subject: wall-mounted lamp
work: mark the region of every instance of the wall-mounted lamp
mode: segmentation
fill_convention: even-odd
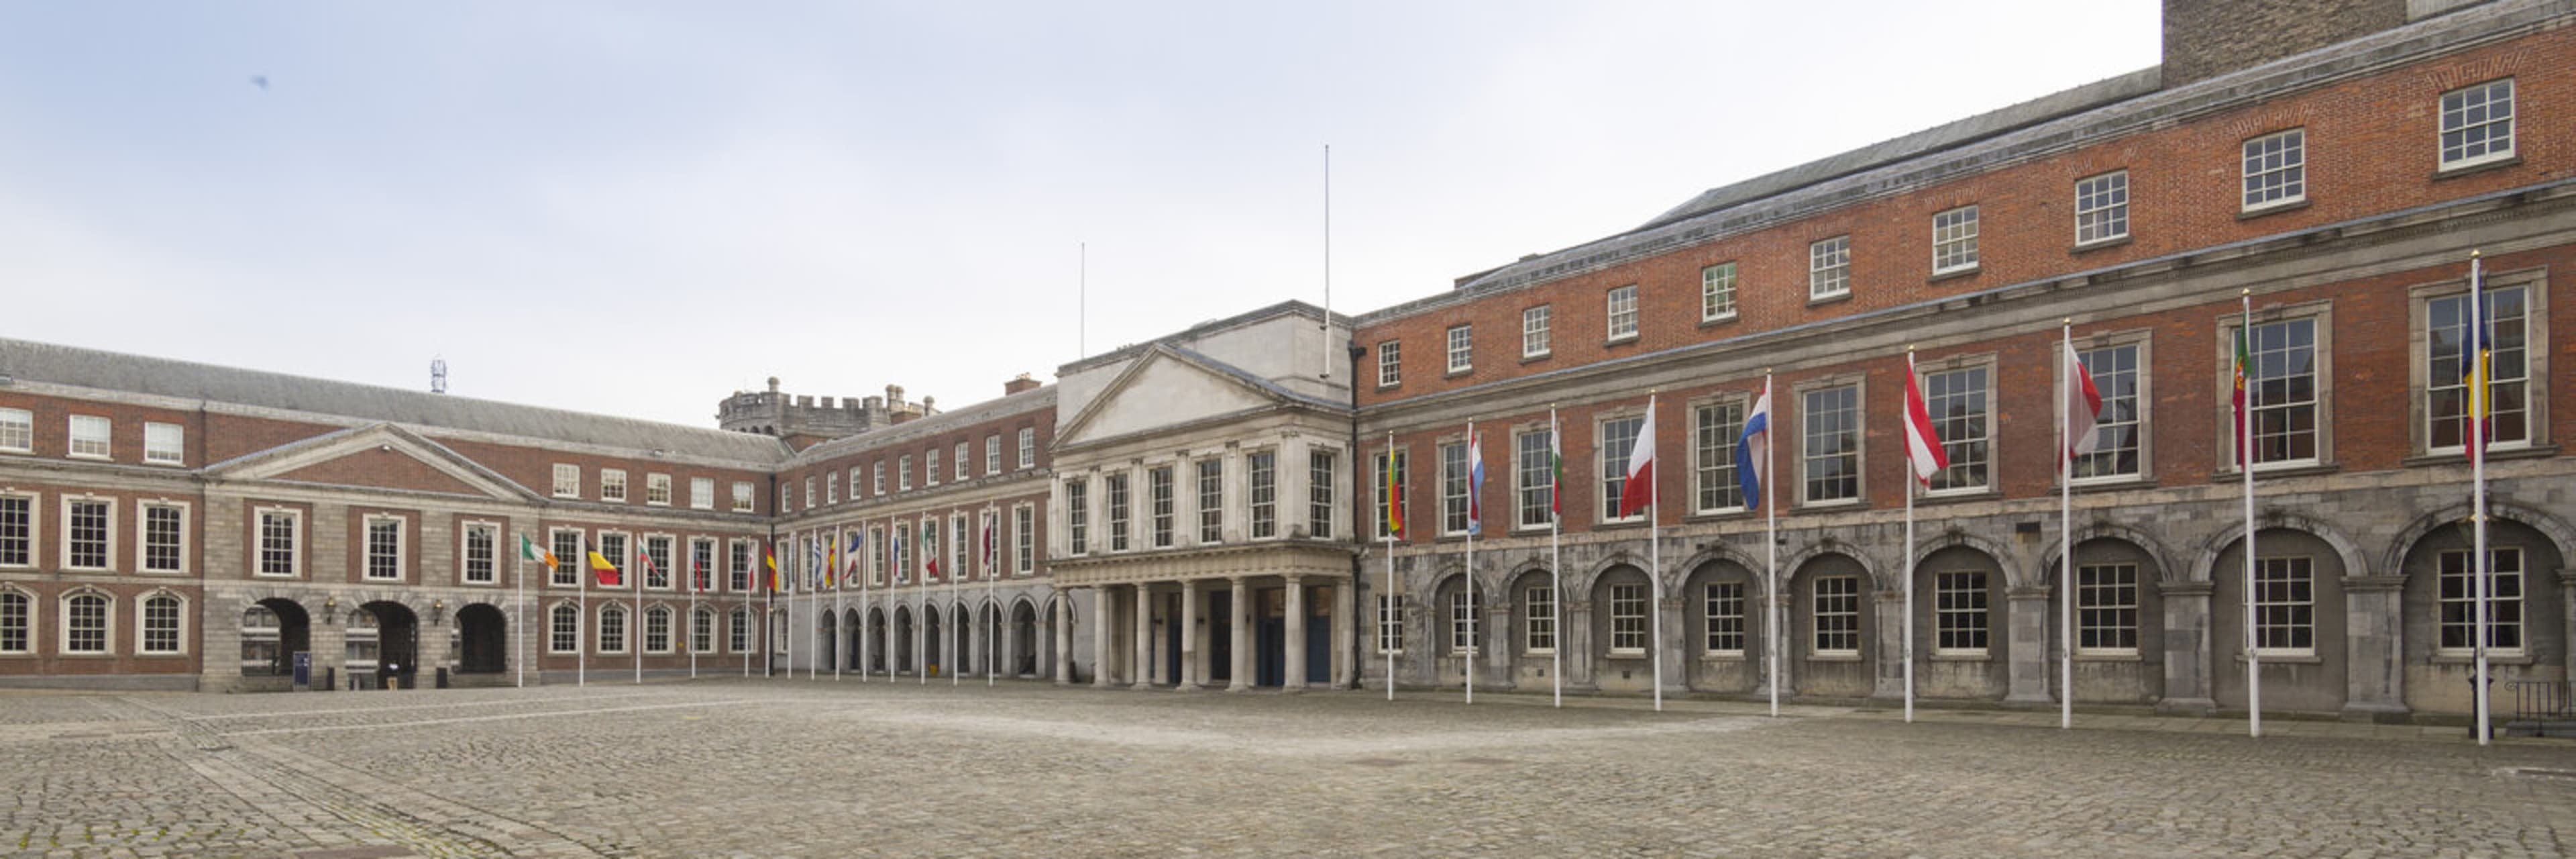
[[[332,597],[326,596],[325,606],[326,610],[332,609],[336,607],[336,598]]]
[[[444,606],[443,599],[433,599],[433,610],[443,610]]]

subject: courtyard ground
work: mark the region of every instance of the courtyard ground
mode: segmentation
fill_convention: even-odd
[[[694,856],[1525,855],[2095,855],[2559,856],[2576,836],[2576,743],[2511,740],[2480,750],[2457,730],[2274,721],[2257,741],[2236,721],[2078,715],[2079,730],[2058,731],[2053,714],[1925,710],[1915,725],[1874,710],[1796,707],[1774,720],[1758,705],[1679,701],[1658,715],[1636,700],[1574,700],[1555,710],[1544,697],[1415,693],[1220,694],[871,682],[822,678],[534,688],[282,695],[0,693],[0,856]]]

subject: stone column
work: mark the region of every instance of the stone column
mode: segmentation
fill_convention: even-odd
[[[1227,691],[1238,692],[1251,689],[1252,660],[1250,650],[1251,638],[1248,630],[1252,615],[1249,604],[1248,582],[1245,576],[1231,576],[1231,625],[1231,676]]]
[[[1200,633],[1199,614],[1202,610],[1201,592],[1194,581],[1184,579],[1180,583],[1180,617],[1174,620],[1180,627],[1180,674],[1175,685],[1176,691],[1190,691],[1198,688],[1205,675],[1198,661],[1201,649],[1197,640]]]
[[[1357,688],[1358,642],[1360,638],[1352,624],[1356,623],[1356,583],[1347,580],[1334,586],[1331,633],[1335,638],[1328,648],[1333,657],[1331,673],[1333,688],[1340,689]]]
[[[2051,666],[2055,664],[2048,647],[2049,632],[2056,620],[2051,589],[2045,587],[2011,588],[2007,593],[2007,647],[2009,660],[2007,702],[2037,704],[2054,703],[2049,691]]]
[[[1140,583],[1134,587],[1134,604],[1131,684],[1133,689],[1142,690],[1151,689],[1154,673],[1151,590],[1146,584]]]
[[[1072,593],[1069,589],[1058,593],[1056,603],[1053,641],[1054,649],[1054,684],[1061,686],[1071,685],[1073,678],[1072,639],[1071,630],[1073,622]]]
[[[2212,666],[2211,613],[2213,586],[2212,582],[2164,582],[2159,588],[2164,608],[2163,626],[2165,689],[2163,698],[2156,705],[2158,712],[2205,716],[2215,712]]]
[[[1092,587],[1095,619],[1093,626],[1095,677],[1092,685],[1096,688],[1109,688],[1112,681],[1114,663],[1113,638],[1115,603],[1108,587]]]
[[[1304,587],[1301,576],[1292,574],[1284,577],[1285,587],[1285,625],[1283,649],[1283,690],[1295,692],[1307,689],[1308,667],[1306,657],[1307,632]]]
[[[1905,696],[1904,676],[1906,660],[1904,614],[1906,606],[1905,591],[1900,588],[1876,591],[1875,634],[1872,644],[1877,648],[1873,697],[1901,702]]]
[[[2347,696],[2341,712],[2346,719],[2368,721],[2389,720],[2409,712],[2403,697],[2403,670],[2401,594],[2405,578],[2401,575],[2348,575],[2341,580],[2346,604]]]

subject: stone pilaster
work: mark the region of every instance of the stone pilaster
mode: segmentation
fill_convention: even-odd
[[[1587,600],[1565,599],[1560,614],[1560,647],[1565,655],[1565,687],[1569,690],[1590,692],[1598,689],[1595,673],[1597,661],[1593,644],[1593,629],[1592,604]]]
[[[1199,688],[1205,676],[1204,669],[1198,662],[1202,649],[1197,641],[1201,631],[1199,616],[1203,609],[1202,592],[1195,582],[1183,579],[1180,583],[1180,617],[1174,620],[1181,625],[1180,675],[1175,685],[1177,691],[1189,691]]]
[[[2162,584],[2159,588],[2164,609],[2163,626],[2165,691],[2157,706],[2158,712],[2203,715],[2215,712],[2211,642],[2212,582],[2176,582]]]
[[[1667,695],[1687,691],[1689,667],[1685,661],[1683,642],[1685,628],[1682,597],[1666,593],[1656,600],[1654,623],[1659,626],[1656,632],[1656,665],[1660,666],[1662,688]]]
[[[1095,586],[1092,590],[1094,611],[1093,636],[1094,678],[1092,684],[1095,688],[1109,688],[1112,682],[1114,662],[1113,639],[1115,616],[1115,602],[1108,588]]]
[[[1307,643],[1305,587],[1301,576],[1289,575],[1284,577],[1285,617],[1283,667],[1283,689],[1287,691],[1304,691],[1308,684]]]
[[[1234,692],[1248,691],[1251,687],[1252,662],[1250,627],[1252,616],[1247,577],[1235,576],[1230,578],[1231,588],[1230,625],[1230,678],[1227,691]]]
[[[1152,685],[1154,657],[1152,622],[1152,592],[1150,587],[1140,583],[1134,587],[1132,635],[1131,687],[1138,690],[1150,689]]]
[[[2053,619],[2050,589],[2045,587],[2012,588],[2007,594],[2008,687],[2006,701],[2013,703],[2041,704],[2054,702],[2049,683],[2050,668],[2054,661],[2049,650],[2049,629]]]
[[[1901,701],[1906,695],[1905,679],[1909,648],[1906,641],[1905,610],[1907,606],[1906,591],[1899,589],[1875,591],[1875,632],[1873,644],[1877,649],[1873,697]]]
[[[2402,575],[2348,575],[2341,580],[2346,606],[2347,697],[2341,713],[2349,720],[2388,720],[2409,712],[2403,698],[2402,591],[2405,580]]]
[[[1072,603],[1073,591],[1065,590],[1056,602],[1054,629],[1054,646],[1055,664],[1053,669],[1055,685],[1070,686],[1073,681],[1072,634],[1073,616]]]

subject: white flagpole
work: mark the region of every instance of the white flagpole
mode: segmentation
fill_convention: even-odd
[[[1657,712],[1662,712],[1664,680],[1661,644],[1662,592],[1659,528],[1660,494],[1656,485],[1660,468],[1660,450],[1655,450],[1655,458],[1649,460],[1645,479],[1649,481],[1647,511],[1649,522],[1651,605],[1649,606],[1653,637],[1649,644],[1654,666],[1654,707]],[[1650,388],[1648,420],[1639,432],[1651,437],[1657,433],[1653,422],[1656,393]]]
[[[1474,677],[1481,648],[1478,628],[1482,606],[1474,576],[1473,553],[1475,529],[1470,528],[1466,534],[1465,549],[1465,569],[1462,585],[1465,590],[1468,610],[1468,648],[1462,667],[1465,683],[1465,703],[1473,704]],[[1475,447],[1474,424],[1471,419],[1467,424],[1467,439],[1470,463],[1475,458]],[[1471,512],[1477,499],[1473,498],[1472,469],[1466,479],[1471,483],[1469,504]]]
[[[1385,686],[1387,701],[1394,701],[1396,681],[1396,657],[1394,648],[1386,648],[1386,626],[1394,622],[1397,594],[1394,574],[1395,528],[1382,521],[1385,538],[1386,569],[1384,593],[1380,595],[1379,628],[1379,643],[1386,660]],[[1402,500],[1399,496],[1402,481],[1395,471],[1397,465],[1394,433],[1390,430],[1387,437],[1385,483],[1388,494],[1386,511],[1382,518],[1391,519],[1402,510]]]
[[[996,686],[998,678],[998,646],[1000,642],[999,629],[1003,619],[996,603],[998,538],[999,509],[988,504],[984,526],[985,537],[984,568],[987,604],[978,614],[985,620],[984,627],[988,688]]]
[[[2261,725],[2259,641],[2255,603],[2256,535],[2253,470],[2255,465],[2253,434],[2253,418],[2255,389],[2250,367],[2237,370],[2244,375],[2243,406],[2237,433],[2244,527],[2243,593],[2249,714],[2248,727],[2250,737],[2261,737]],[[2239,337],[2245,340],[2245,349],[2250,351],[2250,287],[2240,291],[2241,311]]]
[[[958,617],[957,581],[967,565],[961,563],[951,570],[945,583],[950,604],[948,608],[948,626],[943,635],[948,639],[946,649],[955,651],[945,655],[950,664],[949,674],[952,680],[952,688],[962,685],[962,672],[968,668],[962,644],[969,636],[971,628]],[[964,554],[956,550],[962,535],[951,533],[949,552],[952,560]],[[952,508],[950,519],[952,533],[956,521],[955,508]]]
[[[809,614],[809,680],[819,679],[819,662],[821,655],[822,636],[820,629],[820,585],[829,572],[814,568],[826,559],[820,550],[824,548],[809,541],[806,555]]]
[[[694,645],[695,620],[701,586],[702,565],[698,564],[694,550],[695,542],[689,548],[691,563],[689,589],[689,603],[685,645],[689,653],[691,679],[698,679],[698,653]],[[711,624],[711,646],[713,632]]]
[[[592,609],[587,600],[587,583],[595,573],[588,563],[589,545],[586,539],[582,545],[583,557],[577,560],[577,569],[581,572],[577,577],[580,611],[583,622],[576,627],[587,633],[594,620],[591,616]],[[577,687],[586,687],[586,668],[592,647],[596,645],[590,635],[585,634],[575,648],[577,665]]]
[[[772,616],[775,606],[775,593],[779,584],[783,583],[784,573],[774,568],[776,547],[773,539],[768,548],[770,553],[762,558],[772,566],[770,570],[773,581],[763,590],[763,610],[760,621],[753,626],[759,637],[757,646],[761,648],[764,674],[773,679],[777,676],[775,665],[775,650],[769,643],[770,637],[779,631],[773,629]],[[755,568],[755,577],[760,572]]]
[[[1556,407],[1551,403],[1550,410],[1549,464],[1551,503],[1551,559],[1550,563],[1552,628],[1551,635],[1553,694],[1553,706],[1561,708],[1563,701],[1563,663],[1565,615],[1561,576],[1561,517],[1554,509],[1556,499],[1560,498],[1561,488],[1556,485],[1562,443]]]
[[[2073,686],[2072,666],[2076,643],[2074,636],[2074,595],[2077,585],[2072,559],[2073,529],[2071,515],[2071,484],[2073,477],[2075,440],[2070,434],[2071,410],[2079,381],[2070,377],[2063,380],[2058,402],[2059,457],[2061,461],[2061,550],[2059,580],[2061,595],[2061,729],[2071,729]],[[2071,317],[2062,321],[2062,336],[2065,354],[2072,354]],[[2079,367],[2061,360],[2066,372],[2071,373]]]
[[[625,583],[635,593],[632,601],[634,610],[630,620],[630,629],[634,637],[632,648],[634,664],[634,683],[641,684],[641,662],[644,650],[643,631],[644,615],[641,608],[641,593],[644,583],[639,579],[628,579]],[[642,544],[631,544],[637,556],[644,557],[649,565],[649,556],[644,556]],[[630,557],[629,569],[636,566]]]
[[[858,625],[856,661],[857,672],[862,682],[870,681],[871,672],[868,666],[871,641],[873,634],[872,624],[871,583],[876,566],[873,562],[874,556],[866,553],[871,552],[868,529],[863,520],[860,524],[862,558],[859,563],[862,595]]]
[[[1776,511],[1774,485],[1776,478],[1772,455],[1775,446],[1772,442],[1771,416],[1777,404],[1770,404],[1765,406],[1764,457],[1761,478],[1761,501],[1766,517],[1767,589],[1770,598],[1766,602],[1766,649],[1770,694],[1770,715],[1776,718],[1779,713],[1780,682],[1779,667],[1779,652],[1782,642],[1779,627],[1782,597],[1778,587],[1777,564]],[[1766,367],[1763,397],[1767,404],[1772,393],[1772,371]]]
[[[1916,539],[1914,513],[1915,491],[1920,482],[1913,459],[1913,445],[1908,443],[1902,476],[1905,500],[1904,517],[1905,551],[1900,569],[1903,580],[1904,607],[1901,619],[1904,722],[1911,723],[1914,717],[1914,591]],[[1900,419],[1906,421],[1911,433],[1911,402],[1900,388]],[[1906,386],[1914,385],[1915,363],[1913,359],[1913,347],[1909,346],[1905,364]]]
[[[845,646],[842,639],[848,634],[843,620],[845,598],[844,593],[847,584],[845,571],[848,561],[844,559],[834,561],[833,575],[835,586],[833,590],[834,602],[835,631],[833,644],[834,674],[836,682],[842,678]],[[848,546],[847,535],[836,529],[834,537],[838,546]]]
[[[514,604],[512,624],[517,632],[513,663],[516,688],[525,688],[525,641],[528,631],[525,626],[525,602],[524,577],[526,552],[524,548],[515,566],[514,579]],[[523,535],[523,541],[529,539]]]
[[[2485,460],[2491,393],[2487,381],[2486,358],[2470,353],[2467,358],[2481,368],[2471,381],[2469,431],[2463,440],[2470,454],[2473,476],[2473,507],[2471,516],[2474,535],[2471,563],[2473,596],[2475,735],[2480,746],[2490,745],[2492,737],[2489,663],[2491,576],[2486,491]],[[2464,350],[2480,349],[2485,343],[2487,321],[2483,303],[2482,260],[2478,251],[2472,250],[2469,296],[2468,334],[2463,343]]]

